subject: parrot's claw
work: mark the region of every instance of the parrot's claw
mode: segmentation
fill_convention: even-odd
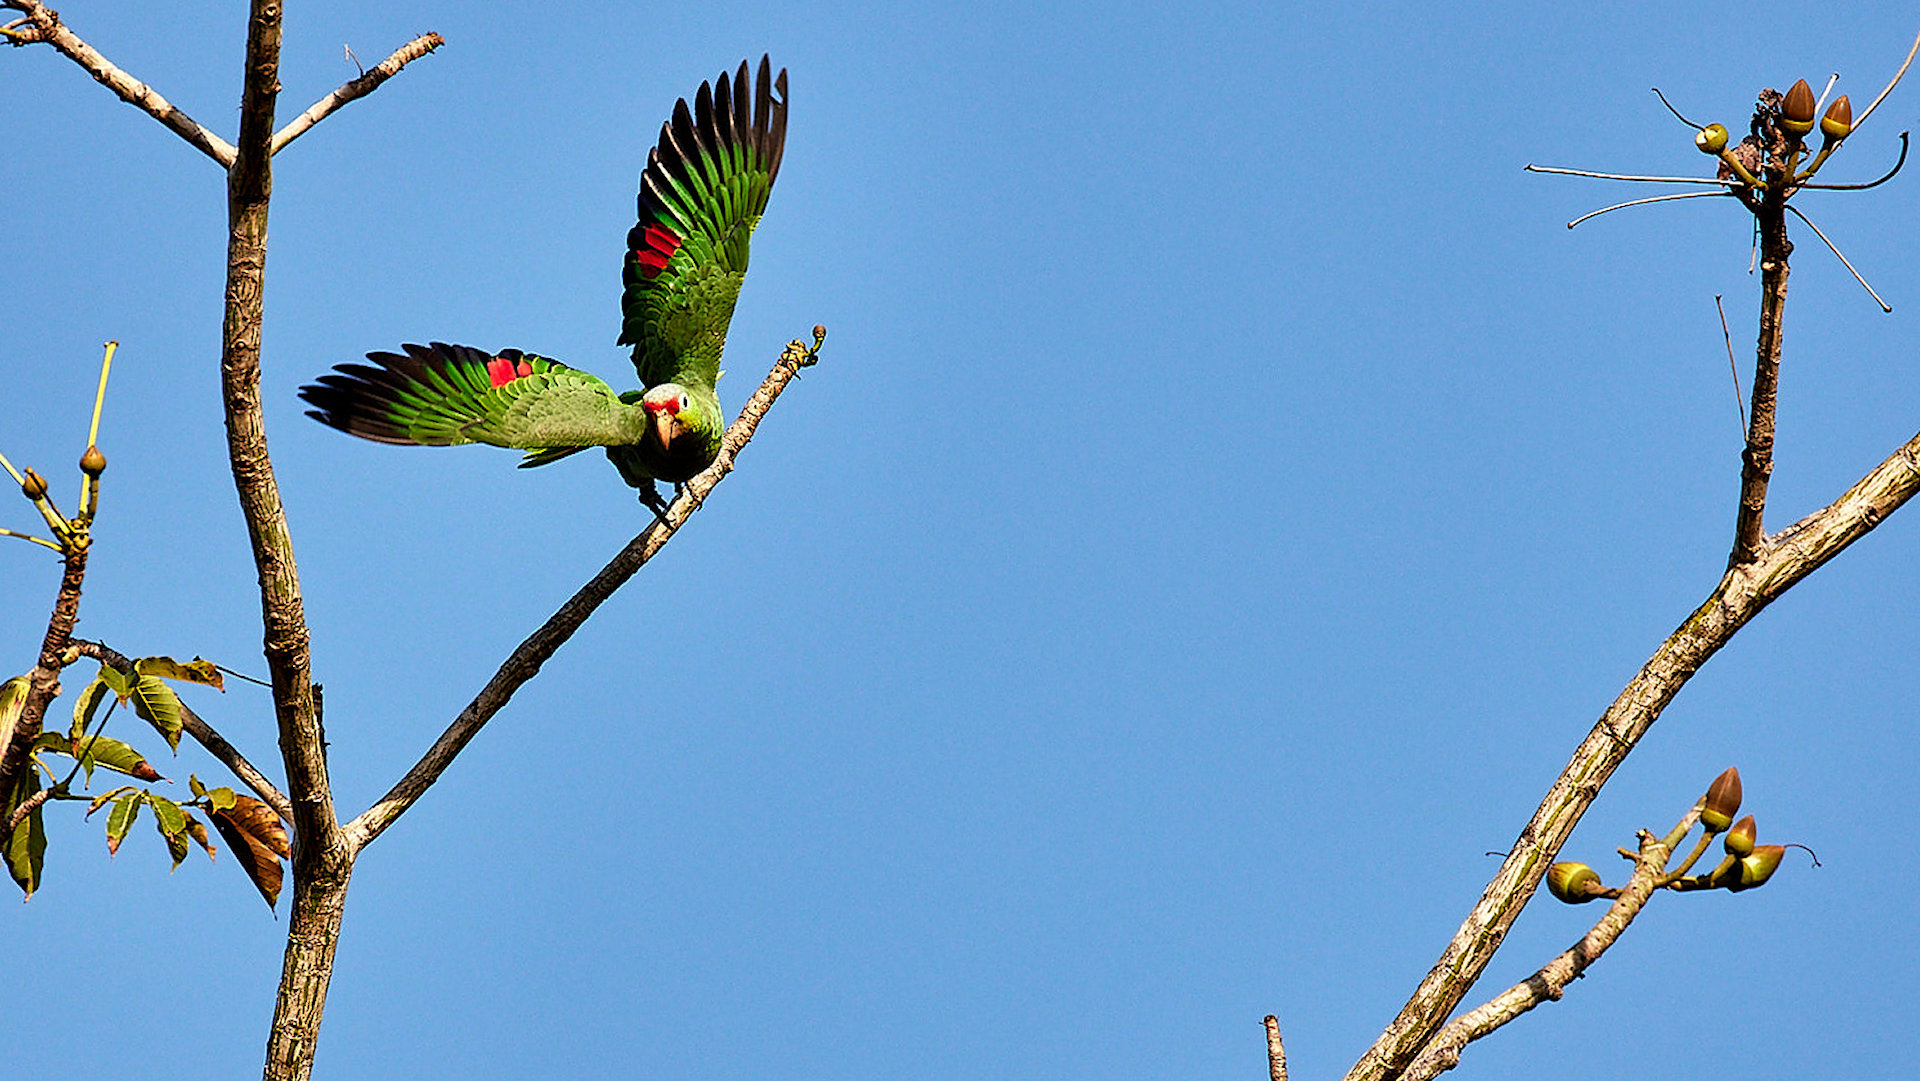
[[[638,488],[638,499],[653,512],[657,519],[665,521],[668,504],[663,500],[653,481],[649,477]]]

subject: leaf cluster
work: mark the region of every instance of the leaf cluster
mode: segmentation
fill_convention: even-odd
[[[84,790],[98,768],[146,782],[166,781],[138,747],[102,733],[118,706],[127,706],[177,753],[184,722],[184,706],[169,681],[199,684],[225,690],[221,670],[200,657],[185,663],[163,655],[136,659],[124,667],[103,663],[75,699],[71,726],[66,732],[44,731],[31,744],[31,767],[19,772],[11,791],[0,796],[0,826],[4,826],[4,858],[10,875],[28,897],[39,887],[47,844],[43,816],[46,804],[56,801],[87,801],[86,818],[107,807],[106,838],[109,855],[115,855],[146,807],[152,810],[157,830],[177,869],[196,844],[213,860],[218,850],[196,810],[207,817],[270,906],[276,902],[283,877],[281,861],[290,858],[289,838],[274,812],[264,803],[226,787],[207,788],[195,775],[188,778],[193,799],[180,802],[142,786],[122,785],[90,797],[71,790],[77,775]],[[31,681],[23,675],[0,684],[0,731],[11,731],[27,701]],[[54,768],[53,759],[71,759],[63,774]]]

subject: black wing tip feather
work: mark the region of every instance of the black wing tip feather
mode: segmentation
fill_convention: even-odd
[[[758,166],[767,170],[769,188],[777,177],[784,150],[788,110],[787,69],[773,73],[769,54],[762,54],[756,78],[749,81],[750,63],[744,59],[736,72],[722,72],[715,82],[702,82],[690,107],[686,98],[678,98],[643,171],[639,199],[642,224],[667,218],[671,213],[664,194],[675,186],[692,191],[705,186],[697,177],[696,154],[716,155],[722,149],[752,146]]]
[[[305,414],[328,427],[368,440],[397,445],[418,445],[405,429],[390,418],[393,407],[402,406],[411,387],[433,384],[433,378],[461,365],[484,365],[494,356],[472,347],[435,342],[425,346],[412,343],[402,344],[403,354],[376,350],[365,355],[370,364],[344,363],[299,389],[297,396],[315,408]],[[520,358],[517,349],[502,352]]]

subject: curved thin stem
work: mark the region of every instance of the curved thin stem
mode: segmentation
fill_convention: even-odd
[[[1858,184],[1817,184],[1809,183],[1800,185],[1802,189],[1823,190],[1864,190],[1879,186],[1894,177],[1902,168],[1908,152],[1909,131],[1902,131],[1900,135],[1901,149],[1898,159],[1889,172],[1874,181]]]
[[[1671,104],[1658,87],[1653,87],[1652,90],[1667,109],[1684,124],[1698,131],[1704,130],[1704,126],[1694,122],[1684,116]]]
[[[1653,176],[1614,174],[1592,171],[1540,166],[1529,163],[1523,169],[1533,172],[1635,182],[1655,182],[1733,187],[1743,186],[1742,182],[1715,178]]]
[[[1590,219],[1615,210],[1636,206],[1668,201],[1712,197],[1733,197],[1727,192],[1691,192],[1687,193],[1671,194],[1628,201],[1596,210],[1567,223],[1567,228],[1571,229]]]

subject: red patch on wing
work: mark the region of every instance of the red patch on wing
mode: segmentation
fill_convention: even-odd
[[[487,369],[492,387],[501,387],[516,378],[514,363],[505,357],[496,357],[488,362]]]
[[[643,232],[646,247],[634,249],[633,256],[642,268],[643,277],[649,280],[657,277],[665,268],[684,241],[669,229],[659,224],[648,224]]]

